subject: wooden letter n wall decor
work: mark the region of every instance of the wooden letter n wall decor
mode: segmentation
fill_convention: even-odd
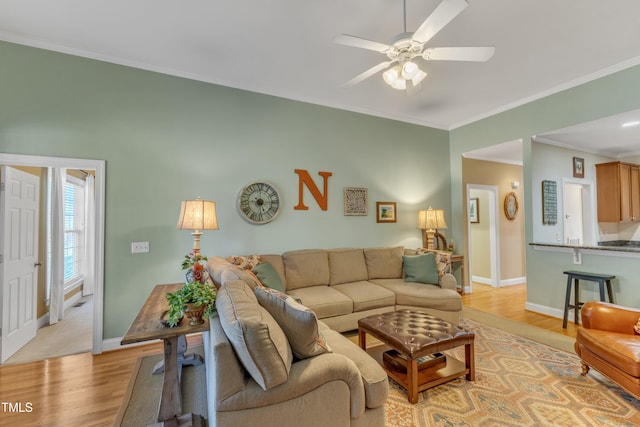
[[[307,170],[294,169],[294,171],[299,177],[299,198],[298,204],[294,206],[294,210],[308,210],[309,208],[304,204],[303,197],[303,191],[305,184],[309,190],[321,209],[326,211],[328,203],[328,178],[333,174],[329,172],[319,172],[319,175],[323,177],[324,183],[324,195],[320,193],[318,188],[312,179]]]

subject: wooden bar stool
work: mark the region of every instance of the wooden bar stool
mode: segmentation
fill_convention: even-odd
[[[563,329],[567,329],[568,313],[569,309],[574,308],[574,322],[577,326],[579,317],[579,311],[584,303],[579,301],[579,280],[584,280],[598,282],[599,286],[600,301],[606,302],[605,297],[604,288],[606,283],[608,297],[610,303],[614,303],[611,282],[615,277],[614,275],[607,275],[591,273],[579,271],[564,271],[564,274],[568,274],[563,321]],[[571,286],[573,280],[574,286],[574,304],[570,304]]]

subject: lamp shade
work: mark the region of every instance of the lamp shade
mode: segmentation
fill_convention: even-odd
[[[447,225],[444,218],[444,211],[440,209],[435,209],[430,208],[427,210],[423,210],[419,211],[419,228],[424,230],[429,229],[446,229]]]
[[[176,229],[198,230],[217,230],[218,228],[216,213],[216,203],[212,201],[206,201],[199,198],[198,199],[192,200],[182,201],[180,213]]]

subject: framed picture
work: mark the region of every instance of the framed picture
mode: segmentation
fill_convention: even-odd
[[[573,157],[573,177],[582,178],[584,178],[584,160],[583,158]]]
[[[471,223],[479,223],[479,199],[477,198],[471,198],[469,201],[469,211],[468,216],[470,224]]]
[[[379,223],[395,223],[397,219],[396,216],[396,202],[376,202],[376,221]]]
[[[344,187],[344,216],[364,216],[368,215],[368,192],[367,188]]]
[[[556,181],[546,180],[542,180],[542,197],[543,201],[542,210],[542,223],[546,225],[557,225],[557,185]]]
[[[516,194],[514,192],[510,192],[505,196],[504,203],[504,212],[506,217],[509,221],[513,221],[517,214],[519,206]]]

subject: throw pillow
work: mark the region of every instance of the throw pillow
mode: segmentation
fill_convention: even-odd
[[[439,279],[434,253],[428,253],[426,254],[411,256],[403,256],[403,269],[406,282],[414,282],[439,285]]]
[[[435,258],[438,271],[439,277],[441,277],[445,274],[452,272],[451,261],[451,257],[452,253],[450,252],[441,251],[423,248],[418,248],[417,251],[418,254],[433,253],[435,254]]]
[[[251,255],[249,256],[231,256],[227,258],[230,263],[236,265],[245,270],[251,270],[257,265],[261,262],[261,258],[257,255]]]
[[[228,281],[217,292],[216,306],[222,328],[230,342],[243,366],[260,387],[265,390],[275,387],[287,381],[293,358],[291,349],[283,330],[265,308],[260,305],[250,287],[241,281]]]
[[[633,327],[634,331],[636,335],[640,335],[640,317]]]
[[[285,288],[280,276],[271,263],[267,262],[263,262],[253,267],[252,271],[258,278],[261,283],[265,286],[269,288],[278,290],[285,293]]]
[[[302,359],[319,355],[331,351],[324,337],[319,331],[316,315],[313,311],[297,302],[291,297],[283,293],[273,289],[263,288],[255,288],[255,293],[259,303],[270,313],[283,330],[288,340],[295,358]]]

